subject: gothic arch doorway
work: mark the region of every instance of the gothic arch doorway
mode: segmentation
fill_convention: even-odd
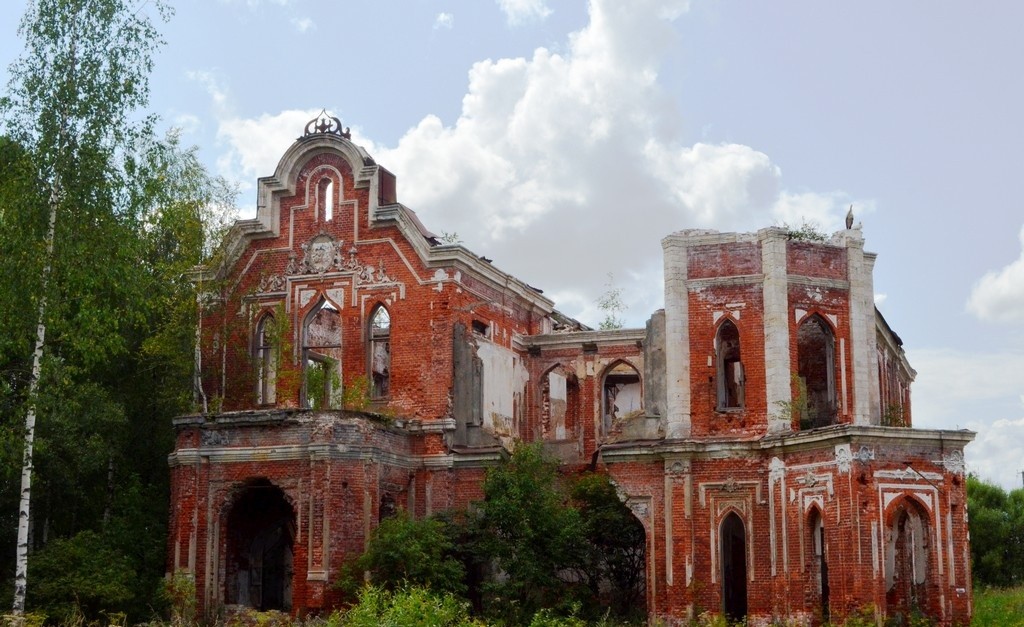
[[[226,530],[225,598],[227,603],[250,607],[263,611],[270,610],[290,611],[292,606],[292,592],[295,515],[282,490],[265,479],[256,479],[248,482],[237,492],[228,512]]]
[[[743,523],[739,516],[734,512],[727,515],[721,525],[720,539],[722,596],[722,611],[731,620],[741,620],[747,615],[747,575],[745,531]]]
[[[815,506],[808,517],[809,561],[809,570],[811,581],[811,590],[820,608],[821,618],[824,623],[828,623],[830,618],[830,598],[829,575],[827,557],[827,548],[825,536],[824,518],[820,510]]]
[[[923,611],[927,614],[931,608],[928,595],[931,544],[930,517],[926,509],[914,498],[902,497],[890,511],[886,532],[886,565],[885,572],[887,588],[886,594],[887,614],[900,615],[906,618],[916,611]]]

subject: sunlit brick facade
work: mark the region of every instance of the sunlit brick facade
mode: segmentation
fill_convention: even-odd
[[[203,306],[196,399],[207,411],[176,419],[177,443],[171,456],[172,514],[168,543],[169,569],[193,574],[201,607],[207,614],[231,605],[313,612],[339,601],[332,585],[343,562],[359,554],[380,519],[400,509],[419,517],[479,500],[484,472],[519,441],[539,441],[570,470],[589,466],[608,473],[647,532],[646,594],[648,615],[673,622],[706,610],[763,622],[786,616],[815,624],[866,609],[886,617],[918,609],[946,624],[969,621],[971,597],[963,452],[973,433],[912,429],[909,387],[914,376],[897,337],[873,307],[872,254],[864,251],[860,229],[842,230],[826,241],[803,240],[778,227],[747,234],[684,230],[664,238],[665,308],[653,313],[644,329],[591,330],[558,313],[545,295],[458,244],[442,242],[396,199],[396,179],[343,133],[337,120],[322,117],[284,154],[274,175],[259,180],[257,218],[236,223],[217,265],[198,272]]]

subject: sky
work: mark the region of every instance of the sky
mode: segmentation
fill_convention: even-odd
[[[1007,488],[1020,488],[1024,466],[1024,203],[1011,189],[1024,171],[1024,37],[1024,3],[907,0],[740,2],[736,0],[376,0],[181,0],[167,25],[152,77],[150,109],[160,116],[161,132],[176,126],[210,170],[237,183],[240,216],[254,215],[256,178],[269,174],[308,120],[324,108],[352,129],[352,137],[398,177],[398,196],[433,232],[456,234],[465,246],[551,296],[560,310],[594,326],[603,316],[595,301],[611,286],[622,290],[627,326],[640,326],[663,302],[661,238],[685,227],[749,232],[770,225],[813,223],[826,232],[838,230],[851,203],[870,251],[878,253],[874,279],[877,306],[900,337],[918,377],[912,389],[915,427],[976,430],[966,455],[970,470]],[[7,0],[0,14],[0,82],[7,84],[7,67],[22,51],[17,29],[26,0]],[[151,1],[136,0],[139,10],[156,17]]]

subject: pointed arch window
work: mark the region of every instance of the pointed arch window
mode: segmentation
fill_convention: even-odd
[[[607,370],[603,380],[603,405],[601,429],[601,435],[608,435],[616,423],[633,417],[642,413],[642,391],[640,374],[634,367],[625,362],[619,361],[614,364]]]
[[[391,324],[389,311],[382,305],[378,305],[373,312],[370,321],[368,348],[371,390],[371,398],[380,399],[388,396],[390,384],[390,334]]]
[[[321,410],[335,408],[339,405],[341,389],[342,328],[339,310],[328,300],[322,298],[306,317],[303,327],[303,337],[302,362],[304,371],[302,400],[304,407]]]
[[[744,408],[745,403],[745,375],[741,360],[739,334],[737,327],[731,320],[725,320],[720,327],[716,336],[715,345],[717,360],[717,407],[719,411]]]
[[[800,415],[801,429],[822,427],[836,423],[837,407],[835,389],[835,338],[830,325],[819,314],[814,314],[801,323],[797,333],[798,373],[802,389],[799,394],[805,397],[806,415]]]
[[[278,354],[276,348],[277,331],[274,316],[266,313],[259,321],[256,328],[254,347],[255,358],[257,370],[257,403],[261,405],[267,405],[276,403],[276,381]]]

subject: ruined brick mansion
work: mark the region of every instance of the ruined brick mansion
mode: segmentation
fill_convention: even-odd
[[[168,569],[193,574],[200,608],[208,613],[232,604],[307,613],[332,606],[339,566],[361,552],[380,518],[400,509],[418,518],[480,499],[483,475],[516,443],[539,441],[569,468],[591,465],[607,473],[646,532],[646,605],[649,616],[672,622],[704,609],[766,622],[775,616],[815,623],[872,607],[879,617],[919,610],[945,624],[968,623],[972,602],[963,451],[973,433],[911,428],[910,384],[914,376],[898,338],[873,305],[873,253],[865,251],[861,229],[848,227],[824,242],[801,239],[778,227],[745,234],[682,230],[664,237],[664,304],[641,329],[591,330],[558,312],[548,297],[460,245],[440,241],[397,199],[395,177],[352,141],[335,117],[314,119],[258,187],[257,216],[234,224],[215,267],[196,272],[203,293],[196,395],[208,411],[175,419]]]

